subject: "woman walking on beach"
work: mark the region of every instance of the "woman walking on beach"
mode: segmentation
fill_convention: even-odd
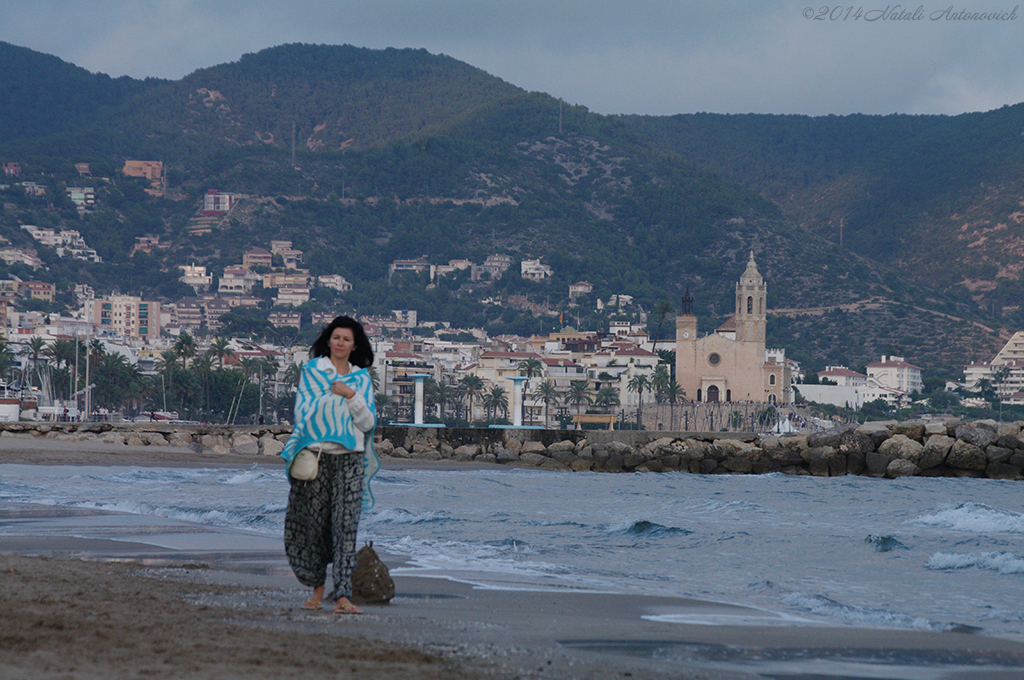
[[[372,381],[367,368],[373,363],[373,352],[362,326],[350,317],[340,315],[324,329],[311,348],[310,359],[302,368],[296,399],[294,430],[281,455],[287,462],[290,490],[284,533],[286,553],[291,567],[301,584],[314,588],[303,608],[319,610],[324,595],[327,565],[332,564],[333,591],[334,613],[363,613],[349,599],[352,594],[351,576],[356,564],[356,535],[361,512],[372,507],[373,498],[369,488],[370,480],[379,468],[379,461],[372,448],[373,432],[376,423]],[[308,482],[293,478],[293,463],[300,451],[319,458],[317,475]]]

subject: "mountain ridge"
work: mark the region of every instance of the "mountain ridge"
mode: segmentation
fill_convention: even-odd
[[[595,297],[629,293],[647,310],[692,288],[699,313],[711,323],[731,314],[732,288],[750,249],[755,250],[775,307],[819,307],[884,297],[883,310],[845,320],[833,313],[794,319],[770,338],[810,364],[872,361],[879,347],[946,367],[991,356],[1007,326],[1024,324],[1019,308],[986,311],[994,294],[1011,294],[1022,281],[1012,261],[1014,230],[996,228],[1018,201],[1013,146],[998,135],[1024,117],[1024,105],[950,121],[856,116],[847,121],[755,115],[751,118],[696,114],[682,135],[678,119],[598,115],[543,93],[527,92],[456,60],[415,49],[368,50],[349,46],[284,45],[195,72],[178,81],[125,81],[99,117],[93,108],[72,125],[0,141],[0,156],[21,162],[54,188],[77,179],[70,162],[85,160],[115,168],[124,158],[161,158],[168,168],[172,200],[140,196],[128,180],[114,177],[95,214],[79,216],[56,204],[43,211],[53,223],[79,229],[105,258],[107,269],[60,265],[103,286],[153,279],[146,291],[171,290],[174,265],[195,259],[217,270],[240,260],[240,252],[275,238],[292,238],[316,271],[340,268],[358,287],[339,302],[369,311],[422,306],[421,318],[471,323],[509,331],[553,330],[549,319],[480,307],[481,289],[464,281],[423,291],[413,281],[386,284],[387,263],[426,255],[439,264],[456,257],[482,258],[497,249],[525,259],[544,258],[557,272],[547,284],[510,279],[489,284],[489,293],[545,297],[549,310],[570,311],[565,287],[583,278],[595,284]],[[857,235],[898,223],[925,207],[947,222],[981,210],[988,239],[959,265],[921,273],[928,256],[883,257],[857,245]],[[965,170],[996,157],[991,184],[999,187],[996,210],[969,192],[958,203],[963,172],[927,184],[909,161],[897,163],[864,140],[910,134],[906,149],[925,144],[933,129],[957,130],[967,120],[980,148]],[[259,197],[212,235],[191,238],[184,229],[207,188]],[[161,236],[171,244],[153,258],[165,270],[163,283],[138,270],[127,254],[136,235]],[[903,183],[883,200],[865,200],[866,163]],[[27,204],[6,212],[0,233],[17,240],[15,225],[38,214]],[[995,274],[968,294],[952,284],[999,260]],[[860,132],[846,144],[828,147],[826,131],[849,123]],[[988,333],[974,327],[957,339],[953,321],[939,314],[986,322],[998,331]],[[780,158],[739,153],[751,138]],[[845,329],[849,323],[875,335],[858,347]],[[25,80],[9,72],[0,76],[0,88],[17,89]],[[837,217],[850,231],[839,245],[829,220]],[[888,235],[910,245],[922,226]],[[85,93],[106,83],[85,77],[78,85]],[[947,338],[949,347],[935,346],[920,335]],[[940,187],[923,198],[913,193],[927,186]]]

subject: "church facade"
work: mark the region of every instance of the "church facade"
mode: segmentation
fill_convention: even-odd
[[[683,300],[682,313],[676,318],[676,381],[684,388],[687,399],[700,402],[756,402],[786,404],[792,400],[791,377],[784,350],[765,348],[767,288],[751,252],[746,268],[736,286],[735,315],[714,332],[699,338],[697,318],[692,312],[692,297],[687,293]]]

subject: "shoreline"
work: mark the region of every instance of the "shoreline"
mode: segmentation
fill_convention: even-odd
[[[0,507],[0,627],[11,652],[0,661],[0,675],[13,678],[132,677],[145,673],[170,677],[225,678],[329,677],[597,679],[626,677],[731,680],[771,677],[903,677],[918,680],[1007,680],[1024,674],[1024,652],[1017,641],[966,634],[801,625],[749,607],[691,599],[572,591],[485,590],[453,580],[394,574],[398,594],[390,606],[365,606],[365,617],[335,617],[326,608],[315,614],[298,609],[307,594],[289,572],[277,538],[171,520],[82,509],[9,503]],[[2,464],[242,467],[284,464],[275,456],[200,455],[188,450],[91,450],[78,443],[43,440],[38,447],[0,450]],[[442,470],[477,469],[486,464],[386,459],[384,469],[411,467]],[[99,521],[116,540],[89,538],[84,528]],[[388,566],[401,572],[401,559],[382,555]]]

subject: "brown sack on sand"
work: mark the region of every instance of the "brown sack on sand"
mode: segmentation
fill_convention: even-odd
[[[395,596],[395,586],[388,569],[373,549],[372,541],[357,551],[357,566],[352,576],[353,594],[355,598],[367,603],[387,603]]]

